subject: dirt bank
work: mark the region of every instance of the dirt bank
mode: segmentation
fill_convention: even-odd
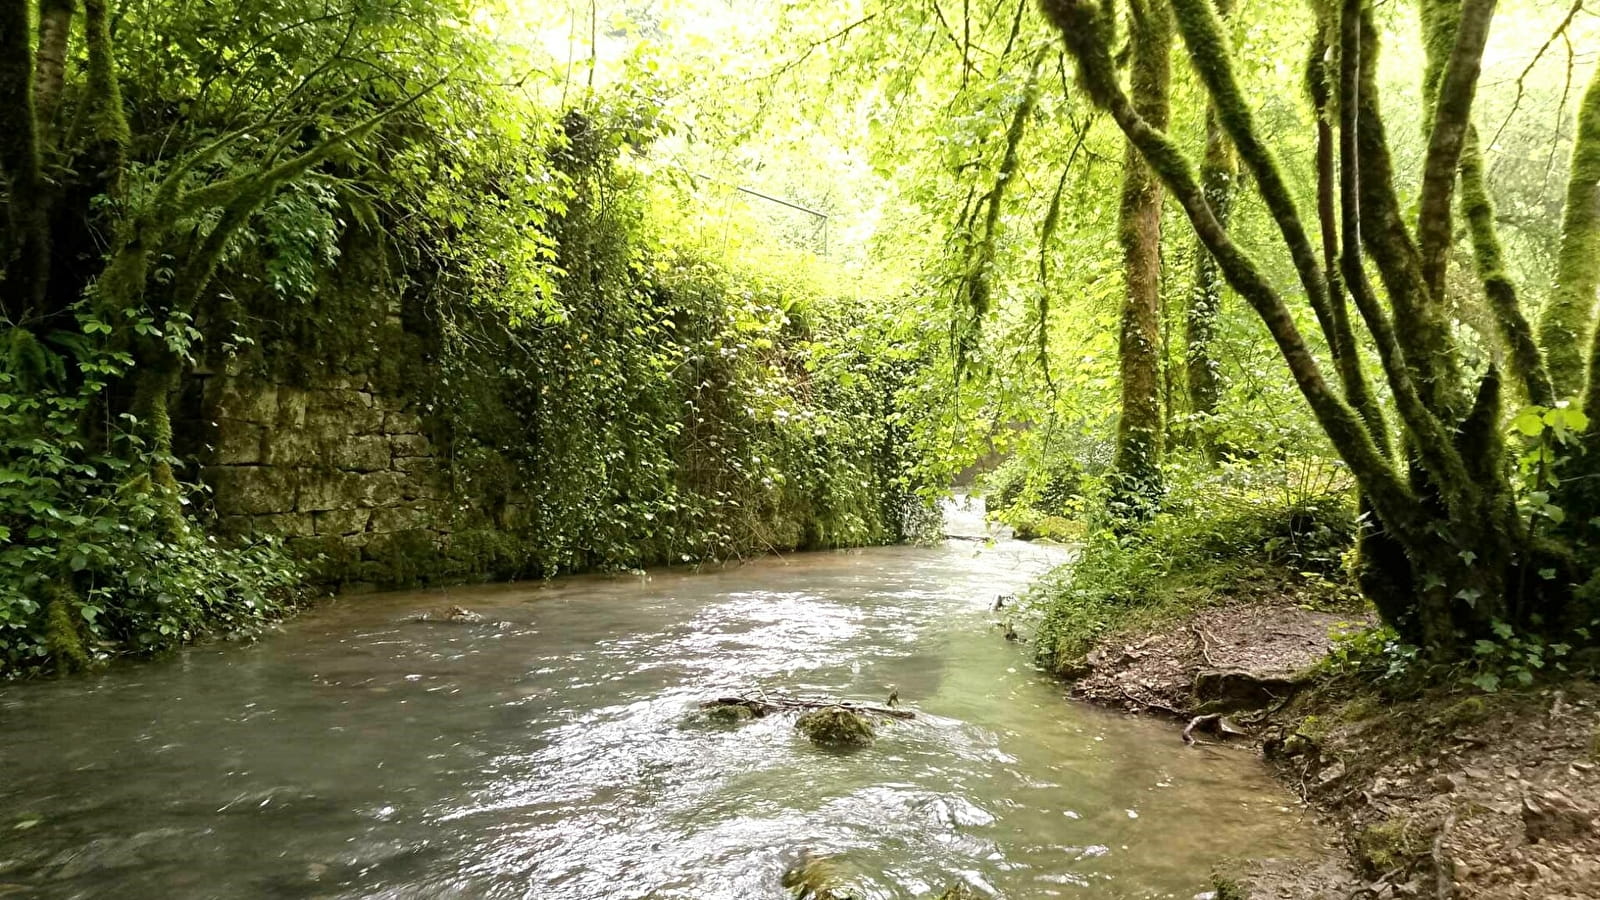
[[[1574,676],[1535,687],[1491,694],[1459,685],[1397,699],[1348,677],[1312,672],[1332,644],[1331,633],[1367,625],[1368,615],[1357,609],[1314,610],[1280,597],[1208,607],[1158,629],[1104,639],[1085,656],[1062,667],[1077,698],[1134,712],[1165,716],[1186,724],[1203,715],[1187,737],[1192,740],[1230,741],[1264,754],[1290,788],[1332,826],[1340,846],[1317,864],[1252,861],[1223,865],[1217,877],[1217,898],[1518,898],[1522,900],[1600,899],[1600,683]]]

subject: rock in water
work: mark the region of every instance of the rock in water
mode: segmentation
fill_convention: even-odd
[[[483,616],[477,612],[458,606],[427,611],[416,615],[412,617],[413,621],[428,623],[468,624],[484,622]]]
[[[798,861],[784,872],[781,883],[795,900],[856,900],[856,895],[836,887],[842,876],[831,858],[814,856],[808,851],[802,849]]]
[[[829,706],[803,714],[796,722],[796,728],[808,737],[816,746],[837,748],[870,746],[876,738],[873,729],[865,717],[851,710],[838,706]]]
[[[739,704],[712,705],[705,709],[705,716],[710,722],[721,725],[737,725],[756,718],[756,711],[749,706]]]

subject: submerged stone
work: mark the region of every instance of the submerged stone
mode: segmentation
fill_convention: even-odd
[[[465,624],[482,623],[485,617],[474,611],[458,606],[450,607],[427,611],[413,616],[412,621],[427,623]]]
[[[876,737],[871,725],[863,715],[840,706],[829,706],[806,713],[796,721],[796,728],[815,744],[824,747],[855,747],[870,746]]]
[[[705,708],[704,717],[712,723],[722,725],[737,725],[756,718],[756,712],[750,706],[738,704],[711,705]]]

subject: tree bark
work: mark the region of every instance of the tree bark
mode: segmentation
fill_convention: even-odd
[[[1161,414],[1160,253],[1162,188],[1131,141],[1126,147],[1118,229],[1124,258],[1125,294],[1122,310],[1119,349],[1121,404],[1110,504],[1118,518],[1140,519],[1152,514],[1162,492],[1160,464],[1163,423]],[[1131,92],[1137,113],[1157,128],[1165,128],[1169,107],[1171,27],[1166,0],[1135,0],[1131,5]]]
[[[1219,448],[1208,423],[1215,415],[1220,403],[1222,387],[1220,363],[1213,348],[1221,309],[1224,282],[1215,260],[1196,238],[1195,280],[1185,327],[1185,359],[1190,412],[1194,419],[1191,430],[1202,453],[1213,464],[1220,460]],[[1215,102],[1211,100],[1207,107],[1205,126],[1206,139],[1201,168],[1202,187],[1220,225],[1226,229],[1229,224],[1237,168]],[[1232,0],[1216,0],[1217,14],[1224,19],[1231,10]]]
[[[1570,398],[1585,387],[1584,348],[1592,345],[1585,409],[1590,413],[1592,428],[1600,431],[1600,379],[1594,378],[1595,362],[1600,361],[1600,333],[1591,337],[1597,290],[1600,285],[1600,69],[1591,78],[1580,105],[1565,203],[1555,286],[1541,323],[1541,333],[1557,397]]]
[[[1430,72],[1438,71],[1420,198],[1417,230],[1423,282],[1428,300],[1435,305],[1443,303],[1445,295],[1445,273],[1453,239],[1451,205],[1460,159],[1470,124],[1470,115],[1496,0],[1425,0],[1428,10],[1423,17]]]
[[[35,113],[43,143],[54,144],[53,119],[64,85],[68,40],[76,5],[75,0],[41,0],[35,67]]]
[[[1531,403],[1547,407],[1554,406],[1556,396],[1548,369],[1536,341],[1533,329],[1521,308],[1516,288],[1505,269],[1503,253],[1494,216],[1494,207],[1484,179],[1482,154],[1476,129],[1469,127],[1460,162],[1461,207],[1468,224],[1477,272],[1506,351],[1510,367]]]
[[[28,0],[0,0],[0,115],[7,124],[0,131],[0,174],[8,182],[10,198],[6,211],[4,242],[0,246],[0,313],[10,324],[18,325],[27,320],[42,301],[48,269],[48,226],[42,211],[44,192],[35,112],[33,56],[29,38],[30,13]]]

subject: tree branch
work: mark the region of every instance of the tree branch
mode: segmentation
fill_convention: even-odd
[[[1420,194],[1417,230],[1423,283],[1433,303],[1443,302],[1446,264],[1453,239],[1451,205],[1462,148],[1470,121],[1471,109],[1481,69],[1481,62],[1497,0],[1463,0],[1454,32],[1454,45],[1444,64],[1434,111]],[[1443,22],[1435,22],[1432,27],[1441,30],[1439,40],[1448,32]]]

